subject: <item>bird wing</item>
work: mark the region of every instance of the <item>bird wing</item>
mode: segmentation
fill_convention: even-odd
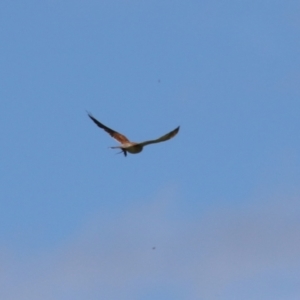
[[[99,127],[103,129],[108,133],[115,139],[122,144],[130,141],[123,135],[111,129],[100,122],[96,119],[89,113],[88,114],[88,115],[95,124]]]
[[[178,132],[180,128],[180,126],[177,127],[177,128],[166,134],[157,139],[153,140],[151,140],[139,143],[137,144],[140,145],[145,146],[151,144],[162,142],[166,141],[174,137]]]

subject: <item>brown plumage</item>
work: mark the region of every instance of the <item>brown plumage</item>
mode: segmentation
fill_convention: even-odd
[[[157,139],[153,140],[150,140],[139,143],[131,142],[123,135],[116,131],[115,131],[108,127],[103,124],[96,119],[89,113],[88,114],[88,115],[93,122],[99,127],[103,129],[108,133],[122,145],[118,146],[111,147],[109,148],[116,149],[121,149],[125,156],[127,156],[127,152],[134,154],[139,153],[143,150],[143,147],[147,145],[161,142],[166,141],[174,137],[178,132],[180,128],[179,126],[173,130]]]

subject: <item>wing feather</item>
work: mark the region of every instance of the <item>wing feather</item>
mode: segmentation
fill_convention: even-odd
[[[170,132],[164,135],[157,139],[153,140],[151,140],[139,143],[137,144],[140,145],[145,146],[151,144],[163,142],[168,140],[172,138],[177,135],[178,131],[179,133],[180,126],[179,126]]]
[[[108,133],[115,139],[121,143],[122,144],[130,141],[123,135],[117,132],[106,126],[100,122],[89,113],[88,114],[88,115],[93,122],[99,127],[103,129]]]

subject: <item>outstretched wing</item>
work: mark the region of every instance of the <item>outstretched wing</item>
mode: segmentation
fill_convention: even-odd
[[[115,139],[122,144],[130,141],[123,135],[113,130],[101,123],[96,119],[89,113],[88,114],[88,115],[95,124],[99,127],[103,129],[108,133]]]
[[[177,127],[177,128],[166,134],[157,139],[153,140],[151,140],[139,143],[137,144],[144,146],[151,144],[163,142],[168,140],[174,137],[178,132],[180,128],[180,126]]]

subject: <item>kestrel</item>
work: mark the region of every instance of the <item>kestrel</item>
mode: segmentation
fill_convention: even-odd
[[[108,133],[122,145],[116,146],[111,147],[109,148],[116,149],[121,149],[125,157],[126,155],[127,157],[127,152],[134,154],[140,153],[143,149],[143,147],[147,145],[161,142],[166,141],[174,137],[178,132],[180,127],[178,126],[177,128],[155,140],[150,140],[139,143],[134,142],[130,142],[125,136],[113,130],[101,123],[96,119],[89,113],[88,114],[88,115],[95,124],[99,127],[103,129]]]

